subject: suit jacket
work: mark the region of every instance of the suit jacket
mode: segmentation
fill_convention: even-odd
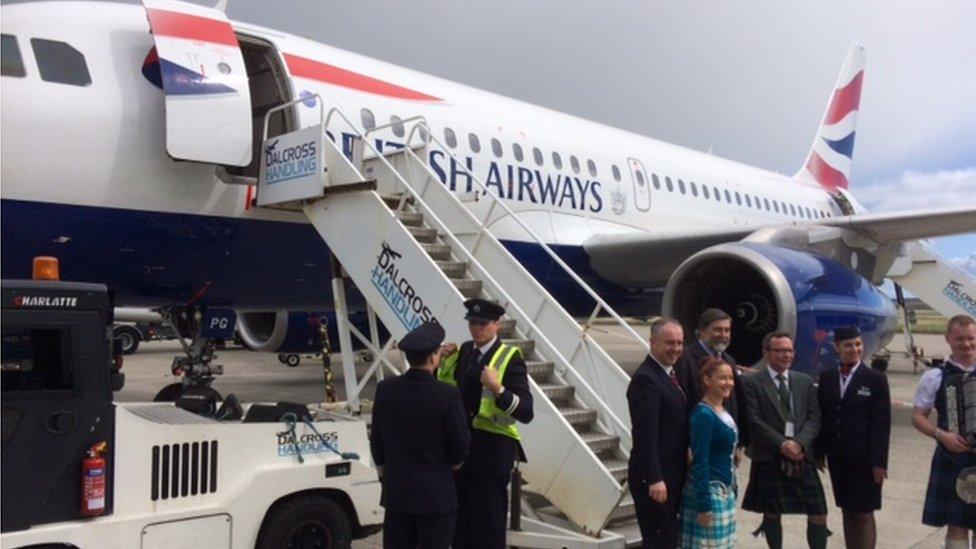
[[[766,461],[780,456],[779,447],[786,441],[785,430],[788,419],[783,413],[776,383],[770,376],[767,367],[763,366],[757,372],[744,375],[743,395],[750,427],[751,439],[746,453],[755,461]],[[820,412],[816,388],[810,376],[796,371],[789,371],[788,386],[791,397],[792,413],[794,425],[794,434],[792,438],[802,446],[806,459],[813,461],[815,454],[815,442],[820,431]]]
[[[372,420],[370,446],[374,462],[383,468],[381,504],[389,511],[426,515],[442,514],[455,510],[458,505],[452,470],[463,462],[468,452],[470,437],[460,396],[455,388],[437,381],[431,373],[413,367],[402,375],[381,381],[377,386]]]
[[[473,428],[472,424],[480,406],[483,386],[480,380],[481,373],[501,344],[500,338],[475,363],[474,356],[475,347],[471,341],[464,342],[459,349],[459,357],[454,376],[461,393],[468,427],[471,431],[471,451],[463,469],[467,472],[492,476],[508,476],[512,471],[515,459],[524,460],[524,455],[519,444],[511,438]],[[520,353],[511,359],[501,382],[506,390],[495,398],[495,404],[502,410],[506,410],[516,420],[522,423],[529,423],[533,417],[533,398],[529,387],[527,367]]]
[[[683,485],[687,468],[687,453],[689,445],[689,423],[685,393],[674,385],[662,368],[653,357],[648,356],[632,377],[627,390],[627,396],[632,428],[632,448],[629,461],[629,479],[651,484],[664,480],[670,487]]]
[[[682,355],[675,366],[676,375],[681,385],[685,388],[688,398],[688,408],[689,414],[703,397],[703,390],[700,383],[700,367],[702,363],[710,354],[704,348],[698,339],[686,346]],[[735,377],[735,387],[733,393],[725,403],[726,410],[732,415],[736,422],[739,430],[739,447],[748,445],[750,438],[750,424],[746,416],[743,389],[743,375],[737,364],[736,360],[727,352],[723,351],[719,357],[732,366]]]
[[[873,467],[887,468],[891,420],[891,406],[888,383],[885,375],[861,363],[852,374],[847,390],[842,398],[840,394],[840,375],[837,367],[822,372],[819,379],[818,398],[821,411],[823,428],[817,440],[816,451],[818,457],[826,455],[832,459],[847,461],[869,461]]]

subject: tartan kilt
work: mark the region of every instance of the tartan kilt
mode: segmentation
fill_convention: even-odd
[[[702,527],[697,521],[698,513],[693,483],[689,478],[684,490],[681,517],[681,533],[680,548],[685,549],[722,549],[734,547],[736,540],[736,491],[721,482],[714,480],[709,483],[712,519],[712,524],[708,527]]]
[[[779,458],[751,463],[748,485],[742,503],[742,509],[758,513],[823,515],[827,513],[826,499],[819,475],[814,464],[808,461],[802,476],[795,478],[787,477],[780,466]]]
[[[946,450],[942,446],[938,445],[932,459],[928,486],[925,499],[922,522],[927,525],[939,527],[950,525],[972,529],[976,529],[976,504],[968,504],[961,500],[956,492],[956,481],[960,471],[967,466],[976,466],[976,456],[969,454],[954,454]]]

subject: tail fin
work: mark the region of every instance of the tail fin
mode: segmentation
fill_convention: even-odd
[[[854,144],[856,124],[865,66],[865,52],[863,46],[855,42],[850,47],[816,137],[804,165],[793,178],[815,183],[827,189],[848,188],[851,163]]]

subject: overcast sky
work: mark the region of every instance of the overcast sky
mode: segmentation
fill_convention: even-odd
[[[976,204],[976,1],[944,1],[690,2],[525,0],[519,1],[399,0],[395,1],[229,0],[229,18],[263,25],[397,64],[674,143],[784,173],[793,173],[804,160],[851,40],[864,44],[868,56],[854,155],[852,191],[871,210]],[[953,258],[969,258],[976,271],[976,234],[939,240],[939,249]]]

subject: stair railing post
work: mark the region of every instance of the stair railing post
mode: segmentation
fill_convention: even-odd
[[[354,352],[350,331],[345,289],[341,265],[333,254],[330,261],[333,277],[331,282],[334,299],[338,334],[339,338],[347,406],[351,413],[359,413],[361,410]]]

